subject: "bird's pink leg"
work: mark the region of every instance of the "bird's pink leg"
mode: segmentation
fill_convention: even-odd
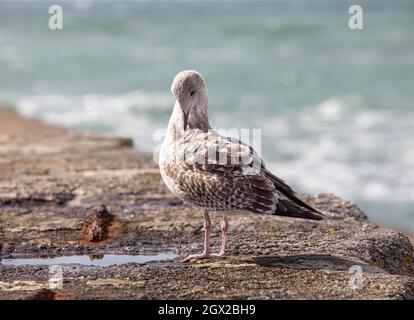
[[[181,261],[183,262],[187,262],[191,260],[204,259],[209,257],[211,253],[210,248],[210,238],[211,226],[211,222],[208,211],[204,211],[204,228],[205,232],[204,239],[204,249],[203,253],[190,255],[183,260]]]
[[[227,218],[224,214],[223,219],[223,220],[221,224],[222,236],[222,242],[221,249],[219,254],[216,254],[216,256],[224,256],[225,254],[226,246],[227,248],[228,235],[227,235],[229,227],[229,223]]]

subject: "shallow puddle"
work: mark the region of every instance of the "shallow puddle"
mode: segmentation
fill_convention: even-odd
[[[118,255],[114,254],[98,255],[81,255],[63,256],[51,258],[28,258],[4,259],[0,260],[0,265],[12,265],[16,266],[23,265],[54,265],[77,264],[99,266],[106,266],[130,263],[143,263],[151,261],[159,261],[177,258],[177,255],[172,253],[160,253],[156,255]]]

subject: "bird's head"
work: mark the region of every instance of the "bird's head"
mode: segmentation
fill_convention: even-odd
[[[208,104],[207,88],[203,77],[199,72],[192,70],[186,70],[177,74],[175,77],[170,90],[178,102],[183,113],[184,125],[184,131],[187,127],[194,128],[206,129],[203,127],[208,126],[207,112]]]

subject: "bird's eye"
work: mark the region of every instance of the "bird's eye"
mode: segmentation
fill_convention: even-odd
[[[191,92],[190,95],[191,96],[193,96],[195,92],[195,90]]]

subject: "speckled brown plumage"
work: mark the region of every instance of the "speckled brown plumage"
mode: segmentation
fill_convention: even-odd
[[[245,210],[260,214],[279,215],[317,220],[322,219],[323,215],[318,211],[297,198],[291,188],[279,178],[268,171],[263,161],[252,147],[238,140],[220,135],[210,125],[208,118],[208,101],[207,88],[202,75],[192,69],[178,73],[172,84],[171,91],[176,99],[172,115],[169,122],[165,138],[160,151],[159,165],[161,174],[166,185],[172,192],[185,201],[204,210],[204,226],[205,232],[203,253],[189,256],[183,261],[189,261],[193,259],[203,259],[210,256],[210,224],[209,211],[222,211]],[[222,226],[222,245],[219,255],[224,255],[227,241],[228,221],[224,214]]]
[[[175,143],[175,157],[160,164],[165,175],[170,178],[173,184],[170,189],[182,199],[208,211],[218,211],[247,210],[257,213],[273,214],[321,220],[321,215],[315,210],[297,198],[290,187],[267,170],[264,163],[257,155],[253,148],[249,147],[234,139],[222,137],[212,130],[207,133],[201,132],[189,134]],[[216,154],[206,164],[202,161],[209,154]],[[247,169],[257,169],[256,174],[246,174]],[[221,163],[218,159],[224,159]]]

